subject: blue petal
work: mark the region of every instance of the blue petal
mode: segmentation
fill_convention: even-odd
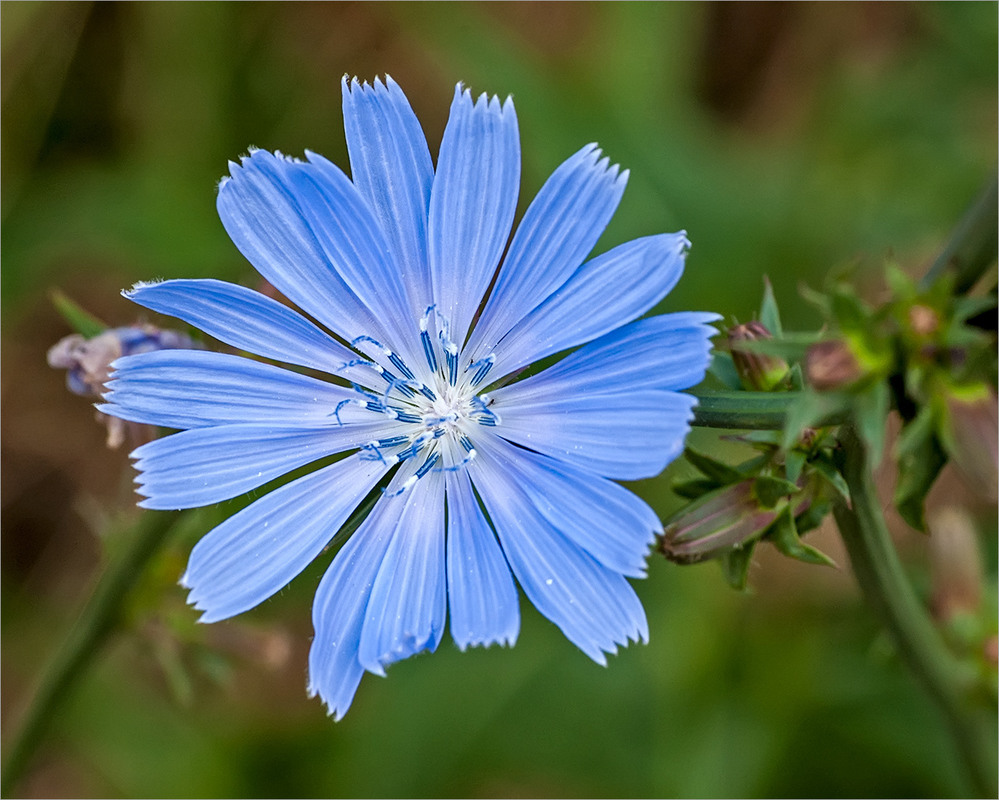
[[[510,331],[496,348],[496,359],[490,378],[495,380],[551,354],[585,343],[633,320],[653,307],[674,287],[682,272],[689,243],[684,232],[646,237],[628,242],[587,262],[572,277]]]
[[[360,84],[356,78],[349,84],[345,76],[342,82],[344,124],[353,182],[368,204],[383,230],[394,261],[399,267],[412,310],[420,314],[433,302],[427,254],[427,220],[434,170],[427,143],[420,125],[403,92],[391,78],[387,76],[384,84],[376,79],[372,85]]]
[[[654,511],[636,495],[616,483],[562,461],[516,447],[497,437],[489,446],[490,452],[501,454],[512,481],[519,486],[538,512],[568,539],[583,548],[599,562],[610,569],[632,577],[644,577],[646,573],[646,559],[657,534],[662,532],[662,525]]]
[[[313,620],[315,636],[309,656],[309,696],[320,696],[335,719],[339,720],[349,708],[364,670],[358,659],[358,650],[366,611],[374,582],[398,524],[398,503],[385,502],[389,498],[382,498],[337,554],[318,587],[313,606]]]
[[[380,503],[396,508],[396,520],[389,544],[371,590],[358,649],[358,660],[365,669],[376,674],[384,674],[384,667],[427,649],[435,651],[443,635],[446,613],[445,540],[444,521],[444,486],[442,473],[431,471],[400,497],[385,497]]]
[[[698,312],[681,312],[647,318],[622,327],[582,347],[543,372],[489,393],[494,402],[508,404],[537,404],[567,391],[601,394],[626,392],[641,389],[679,390],[691,387],[703,379],[711,349],[710,338],[718,333],[709,323],[718,319],[718,315]]]
[[[542,405],[529,407],[492,405],[491,409],[501,418],[496,432],[508,440],[557,459],[563,460],[596,474],[615,479],[634,480],[658,475],[682,450],[696,400],[689,395],[660,391],[638,391],[589,397],[570,394]]]
[[[284,427],[267,424],[242,424],[193,429],[155,440],[135,450],[132,455],[136,460],[138,492],[146,497],[139,505],[150,509],[174,509],[191,508],[221,502],[256,488],[292,470],[323,457],[354,448],[378,438],[386,438],[399,431],[388,423],[311,427]]]
[[[181,429],[235,423],[280,421],[284,424],[335,423],[334,413],[342,401],[359,398],[355,391],[270,365],[233,355],[204,351],[165,350],[117,359],[101,411],[130,421]],[[351,403],[341,410],[340,421],[373,421],[379,418]]]
[[[610,478],[635,479],[656,475],[681,452],[695,399],[673,391],[700,382],[706,369],[713,329],[705,323],[715,315],[687,313],[659,316],[633,323],[590,343],[543,372],[483,396],[500,420],[495,432],[509,440]]]
[[[549,178],[528,208],[518,228],[498,276],[496,284],[470,342],[473,351],[481,344],[484,356],[522,318],[562,285],[580,266],[603,232],[614,213],[623,193],[628,175],[627,171],[620,173],[591,143],[562,163]]]
[[[299,314],[282,304],[264,295],[241,286],[217,280],[173,280],[151,284],[140,284],[124,294],[131,300],[156,312],[176,317],[229,345],[256,355],[331,373],[339,373],[342,365],[357,357],[355,353],[337,342]]]
[[[248,610],[274,594],[298,574],[321,552],[357,505],[387,470],[383,464],[351,456],[273,491],[236,514],[208,533],[193,549],[187,570],[180,583],[190,590],[188,601],[204,612],[201,622],[218,621]]]
[[[464,340],[468,327],[493,276],[509,237],[517,202],[520,174],[520,149],[516,115],[510,98],[502,105],[496,96],[488,100],[484,94],[473,104],[470,92],[459,84],[456,89],[448,123],[443,136],[429,208],[429,256],[437,312],[450,322],[451,338],[460,346]]]
[[[347,341],[370,335],[394,347],[400,342],[385,342],[398,337],[400,326],[410,323],[414,332],[402,338],[417,337],[415,320],[400,319],[398,308],[402,291],[397,269],[387,262],[387,245],[369,208],[339,169],[314,154],[308,164],[258,150],[242,160],[242,165],[230,164],[231,177],[220,182],[217,206],[220,217],[231,239],[254,267],[289,299]]]
[[[633,589],[622,575],[605,567],[550,525],[512,477],[510,470],[512,462],[489,452],[471,465],[472,478],[492,521],[510,566],[528,598],[542,614],[555,623],[572,642],[598,663],[606,664],[604,653],[614,653],[619,645],[648,638],[648,628],[643,608]]]
[[[463,651],[469,646],[488,646],[494,643],[513,645],[517,637],[520,622],[518,598],[513,579],[498,542],[476,499],[466,472],[446,473],[448,523],[447,528],[447,575],[451,633],[458,647]]]

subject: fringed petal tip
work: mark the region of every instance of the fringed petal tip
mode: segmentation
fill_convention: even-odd
[[[468,637],[461,637],[452,630],[451,634],[454,641],[460,652],[465,652],[469,649],[479,648],[482,649],[488,649],[494,646],[505,648],[511,648],[515,646],[518,638],[519,631],[515,630],[509,633],[504,634],[499,637],[493,637],[488,639]]]

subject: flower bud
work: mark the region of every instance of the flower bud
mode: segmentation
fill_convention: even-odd
[[[753,490],[755,480],[749,479],[708,493],[682,510],[666,524],[660,548],[669,560],[684,564],[694,563],[715,557],[733,548],[737,548],[754,540],[767,530],[783,509],[783,505],[768,509],[762,507]]]
[[[759,391],[771,391],[783,382],[789,371],[789,365],[784,359],[759,353],[746,351],[739,347],[740,342],[764,341],[774,339],[771,333],[761,322],[755,321],[734,326],[728,332],[728,340],[734,364],[745,389]]]
[[[858,381],[863,375],[863,371],[858,360],[846,343],[838,340],[813,343],[807,350],[804,367],[807,380],[812,387],[820,391],[826,391],[842,389]]]
[[[67,387],[75,394],[91,397],[100,397],[111,372],[111,365],[118,357],[165,349],[190,349],[200,347],[185,334],[171,330],[163,330],[148,324],[106,330],[89,340],[79,334],[72,334],[63,338],[47,351],[48,366],[67,370]],[[100,413],[98,417],[108,428],[107,447],[116,448],[124,441],[126,428],[132,424]]]
[[[996,394],[986,384],[977,384],[970,386],[952,387],[945,393],[945,408],[941,424],[940,437],[946,451],[964,477],[969,487],[981,497],[991,503],[995,503],[999,492],[999,419]]]
[[[932,607],[935,618],[945,622],[963,613],[975,613],[979,608],[982,596],[982,578],[983,570],[974,523],[966,512],[957,507],[947,506],[936,511],[929,519],[930,536],[928,540],[929,556],[932,572]]]

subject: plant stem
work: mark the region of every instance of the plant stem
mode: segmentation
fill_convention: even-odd
[[[834,514],[857,580],[865,597],[894,639],[900,655],[943,714],[975,790],[982,797],[997,796],[996,749],[990,721],[973,703],[975,676],[950,652],[906,578],[888,531],[868,467],[864,443],[851,426],[844,426],[841,438],[844,454],[843,474],[850,488],[852,507],[840,498],[835,505]]]
[[[996,259],[997,245],[997,232],[996,219],[999,212],[999,191],[997,187],[997,175],[993,173],[983,189],[954,229],[946,245],[921,281],[920,286],[924,289],[929,288],[944,272],[951,271],[955,274],[954,292],[958,294],[968,291]]]
[[[131,538],[123,552],[109,563],[100,577],[87,604],[44,671],[4,761],[0,783],[0,796],[9,797],[46,730],[55,710],[68,696],[119,621],[125,598],[142,575],[146,564],[156,552],[178,517],[176,513],[146,513],[141,515],[134,529],[120,533]]]
[[[725,391],[721,392],[693,392],[699,401],[694,413],[693,426],[729,429],[783,430],[789,408],[800,398],[801,392],[769,392]],[[837,424],[845,420],[845,414],[840,417],[833,416],[822,421],[822,425]]]

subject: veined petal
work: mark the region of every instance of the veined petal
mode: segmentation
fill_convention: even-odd
[[[436,649],[443,635],[446,612],[445,542],[444,519],[444,485],[442,473],[431,471],[399,497],[386,497],[380,503],[395,506],[396,520],[389,544],[371,589],[358,649],[358,660],[365,669],[376,674],[384,675],[384,667],[422,651]]]
[[[601,235],[615,212],[627,182],[628,171],[620,172],[592,143],[583,148],[560,165],[546,182],[528,208],[515,234],[493,290],[470,342],[471,356],[476,358],[491,351],[496,344],[521,319],[557,289],[578,269]]]
[[[475,497],[467,472],[446,473],[448,525],[447,536],[447,576],[451,634],[460,650],[479,645],[488,646],[494,643],[514,645],[520,624],[518,597],[511,573],[496,538]]]
[[[316,196],[314,183],[308,197],[301,194],[302,181],[292,182],[292,171],[310,170],[317,177],[318,169],[263,150],[255,150],[239,164],[230,163],[230,177],[220,181],[217,207],[221,221],[235,245],[257,270],[290,300],[348,342],[365,335],[383,339],[391,338],[392,328],[386,324],[385,304],[370,305],[360,298],[349,281],[357,277],[349,272],[354,264],[333,264],[323,245],[336,236],[336,224],[331,217],[318,218],[326,211],[317,211],[312,205]],[[378,228],[366,204],[354,193],[354,201],[342,210],[351,216],[349,224],[361,242],[346,241],[342,244],[347,252],[358,250],[373,261],[380,275],[387,271],[381,266],[386,256],[384,250],[364,239],[364,234]],[[384,294],[391,297],[393,286],[399,279],[386,276],[393,282],[384,287]]]
[[[320,553],[357,505],[388,469],[380,462],[363,460],[355,455],[278,488],[231,517],[206,535],[193,549],[187,570],[180,583],[191,590],[188,600],[204,613],[200,621],[210,622],[228,618],[255,606],[282,588]]]
[[[358,658],[358,649],[372,587],[397,528],[398,503],[385,502],[387,497],[377,502],[371,512],[336,555],[321,581],[317,590],[313,607],[313,622],[315,634],[309,656],[309,696],[319,695],[336,720],[341,719],[350,706],[364,670]]]
[[[512,442],[608,478],[635,480],[656,475],[682,452],[684,439],[688,431],[696,399],[689,395],[661,390],[622,391],[592,396],[569,394],[546,403],[527,406],[495,403],[489,407],[502,420],[495,433]]]
[[[380,418],[356,406],[357,392],[271,365],[232,355],[206,351],[164,350],[117,359],[101,411],[130,421],[181,429],[249,422],[268,422],[278,419],[287,424],[326,423],[372,421]]]
[[[449,321],[451,339],[460,346],[463,342],[473,316],[493,276],[509,237],[517,202],[520,176],[520,148],[516,115],[511,99],[501,104],[497,96],[489,99],[483,94],[474,104],[470,92],[459,84],[456,89],[448,123],[443,136],[429,207],[429,258],[437,313]]]
[[[346,76],[342,79],[344,124],[353,182],[380,224],[394,262],[398,266],[412,313],[419,317],[433,301],[427,251],[427,223],[434,170],[428,146],[421,127],[403,92],[388,75],[383,83],[377,79],[370,85],[353,80],[348,82]]]
[[[261,356],[330,373],[342,374],[343,365],[356,358],[357,354],[345,347],[290,308],[260,293],[238,285],[212,279],[182,280],[140,284],[123,294],[129,299],[156,312],[176,317],[231,346]]]
[[[490,378],[495,380],[549,355],[590,341],[630,322],[653,307],[671,290],[681,276],[689,243],[684,232],[646,237],[627,242],[585,263],[567,281],[521,321],[506,335],[496,348],[496,361]]]
[[[398,426],[387,422],[339,426],[327,424],[319,427],[294,427],[257,423],[228,425],[192,429],[155,440],[138,448],[131,455],[136,461],[138,492],[147,498],[138,505],[153,509],[174,509],[191,508],[220,502],[247,492],[312,461],[399,433]]]
[[[606,664],[605,653],[614,653],[619,645],[648,638],[647,622],[640,602],[626,579],[620,574],[605,567],[554,528],[523,493],[507,471],[511,463],[491,452],[471,464],[472,478],[492,521],[508,561],[525,594],[540,612],[558,626],[568,638],[596,662]]]
[[[537,511],[569,540],[584,549],[605,567],[631,577],[644,577],[646,573],[646,559],[657,534],[662,532],[662,525],[656,513],[640,498],[620,485],[569,463],[517,447],[497,438],[489,444],[490,450],[502,454],[504,466],[513,482],[520,487]]]
[[[647,318],[619,328],[579,349],[544,371],[489,393],[489,398],[506,408],[515,405],[542,405],[571,393],[590,395],[616,393],[647,389],[674,390],[689,388],[702,380],[707,367],[711,347],[710,338],[718,332],[708,324],[719,317],[713,313],[681,312]]]

